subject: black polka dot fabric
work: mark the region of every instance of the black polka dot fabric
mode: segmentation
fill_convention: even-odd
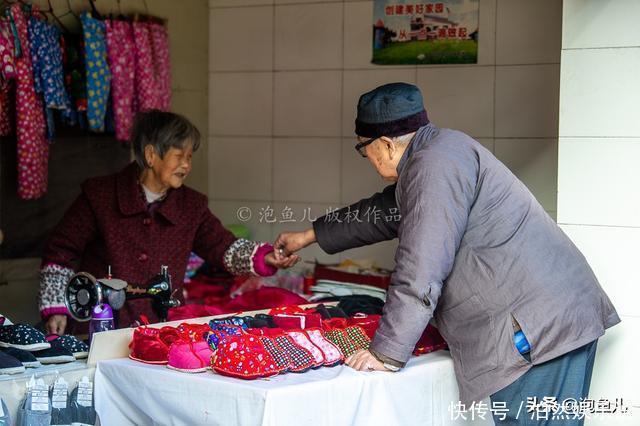
[[[0,326],[0,346],[5,347],[14,347],[25,350],[39,350],[48,348],[50,346],[46,341],[44,334],[30,325],[24,324],[11,324],[13,325]]]
[[[71,352],[76,358],[80,358],[88,356],[89,349],[88,345],[78,339],[74,336],[70,335],[64,335],[51,339],[51,335],[48,339],[50,344],[54,347],[61,347]]]

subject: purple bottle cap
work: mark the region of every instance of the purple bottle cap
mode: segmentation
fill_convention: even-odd
[[[103,303],[105,304],[99,304],[94,307],[92,311],[92,315],[91,318],[94,319],[113,319],[113,314],[112,309],[109,304]]]

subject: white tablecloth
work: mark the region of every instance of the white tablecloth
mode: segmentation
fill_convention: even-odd
[[[162,366],[148,365],[125,359],[98,362],[95,379],[95,404],[103,425],[142,425],[161,424],[190,425],[210,424],[215,425],[297,425],[330,426],[353,425],[403,425],[494,424],[488,412],[486,420],[466,421],[460,419],[453,422],[450,410],[451,403],[458,400],[458,391],[453,372],[453,364],[448,352],[441,351],[412,359],[401,372],[358,372],[346,366],[319,369],[300,374],[289,373],[266,380],[245,381],[221,376],[210,372],[195,374],[177,372]]]

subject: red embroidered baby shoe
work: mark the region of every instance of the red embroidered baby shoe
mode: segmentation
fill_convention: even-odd
[[[264,346],[268,353],[272,356],[275,361],[280,373],[284,373],[288,371],[291,364],[289,355],[276,344],[273,337],[282,333],[282,329],[256,328],[249,328],[245,330],[248,334],[251,334],[257,336]]]
[[[324,359],[324,366],[334,366],[340,364],[345,360],[339,348],[330,341],[325,338],[323,331],[319,328],[310,328],[304,330],[305,333],[309,338],[312,343],[322,351]]]
[[[370,345],[371,340],[367,335],[363,328],[358,325],[353,325],[355,326],[350,326],[344,329],[345,333],[355,345],[358,350],[365,349],[363,350],[368,350]]]
[[[145,326],[141,326],[136,328],[133,333],[133,337],[129,345],[130,351],[129,358],[141,362],[152,364],[166,364],[168,355],[169,345],[161,340],[160,335],[160,329],[153,328]]]
[[[373,338],[378,327],[381,316],[376,314],[357,314],[352,317],[347,318],[347,325],[358,325],[363,328],[369,339],[373,339]]]
[[[345,358],[347,358],[354,353],[359,350],[358,346],[352,341],[343,329],[337,328],[325,330],[324,334],[327,339],[339,348]]]
[[[264,346],[257,336],[249,334],[244,334],[239,336],[232,335],[228,335],[221,340],[217,350],[211,358],[214,371],[222,375],[248,380],[269,377],[279,374],[280,370],[272,356],[268,353]]]
[[[321,366],[326,364],[326,361],[323,352],[315,345],[311,341],[308,335],[302,330],[289,330],[285,332],[293,341],[297,345],[307,350],[312,356],[314,360],[314,365],[310,368],[317,368]]]
[[[290,364],[288,370],[291,372],[299,373],[304,372],[314,367],[321,365],[317,363],[311,353],[306,349],[296,344],[291,337],[283,333],[283,334],[274,337],[274,341],[280,349],[282,349],[290,357]]]
[[[176,328],[182,340],[195,342],[200,341],[205,341],[211,329],[208,324],[196,324],[182,323]]]
[[[322,329],[326,331],[336,329],[345,329],[348,325],[346,318],[332,318],[330,319],[326,319],[322,321]]]
[[[170,347],[168,354],[168,363],[166,367],[183,372],[194,373],[206,371],[210,367],[211,357],[213,353],[206,342],[202,340],[194,342],[189,340],[185,341],[175,341]]]

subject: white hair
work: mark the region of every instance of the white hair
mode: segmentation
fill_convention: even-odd
[[[409,144],[416,133],[417,132],[413,132],[411,133],[391,138],[393,142],[398,144],[402,146],[408,145]]]

